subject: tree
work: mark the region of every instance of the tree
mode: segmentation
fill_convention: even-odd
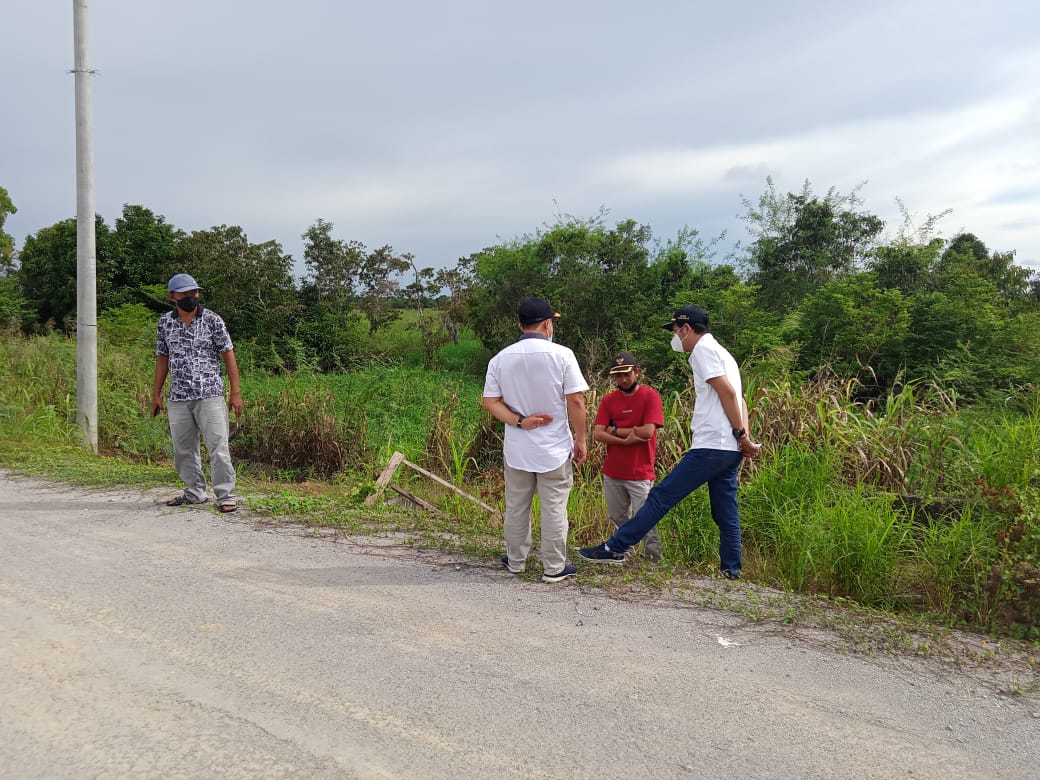
[[[438,312],[431,315],[427,310],[426,302],[433,299],[440,293],[441,287],[432,268],[418,268],[411,253],[407,253],[401,257],[408,262],[413,272],[414,281],[405,288],[405,293],[417,311],[417,325],[422,339],[424,363],[428,369],[433,366],[437,350],[444,344],[445,340],[442,334],[441,317]]]
[[[12,268],[14,251],[14,238],[4,231],[4,226],[7,216],[18,212],[6,189],[0,186],[0,275],[6,276]]]
[[[1028,269],[1014,265],[1015,252],[989,252],[985,244],[972,233],[963,233],[952,239],[940,258],[937,269],[937,275],[940,279],[940,285],[945,284],[942,280],[961,277],[965,274],[973,274],[987,280],[995,285],[1003,299],[1009,301],[1018,300],[1028,296],[1031,273]]]
[[[516,338],[516,308],[521,300],[535,294],[546,299],[563,314],[557,331],[562,341],[572,347],[584,365],[603,363],[621,345],[627,345],[649,317],[660,318],[661,275],[650,271],[652,231],[631,220],[620,221],[614,228],[606,227],[603,213],[589,220],[566,216],[546,230],[483,250],[471,258],[472,282],[468,298],[468,321],[486,348],[494,352]],[[674,248],[674,258],[689,247]]]
[[[435,282],[439,289],[448,291],[447,297],[442,307],[444,325],[448,332],[453,344],[459,344],[459,326],[467,320],[468,303],[473,276],[472,271],[473,256],[466,258],[460,258],[455,268],[449,269],[443,269],[437,272]]]
[[[876,275],[878,286],[883,289],[897,289],[906,296],[911,297],[931,286],[940,253],[944,242],[936,237],[924,245],[898,242],[877,248],[868,266]]]
[[[16,213],[17,209],[4,188],[0,186],[0,327],[19,323],[27,313],[27,304],[18,287],[15,266],[14,239],[3,230],[7,215]]]
[[[807,180],[800,194],[778,195],[771,177],[767,179],[767,188],[756,207],[745,199],[746,213],[744,219],[751,234],[755,237],[745,261],[750,269],[750,282],[758,287],[760,304],[770,311],[781,313],[800,302],[805,296],[832,280],[851,273],[863,265],[885,224],[877,216],[857,210],[861,204],[857,189],[848,195],[842,195],[833,188],[822,198],[815,196]]]
[[[358,302],[359,308],[368,319],[370,335],[399,318],[401,313],[393,307],[393,302],[400,292],[400,286],[395,277],[410,269],[409,260],[395,255],[392,248],[388,245],[366,254],[358,270],[358,280],[360,291]]]
[[[173,274],[172,261],[176,241],[184,235],[165,221],[164,217],[141,205],[124,204],[121,216],[116,219],[114,228],[108,237],[107,249],[103,263],[99,258],[98,269],[98,295],[100,308],[107,309],[127,303],[137,303],[151,299],[145,288],[163,283]]]
[[[71,218],[40,230],[33,236],[27,238],[19,255],[18,286],[30,309],[32,322],[23,322],[23,329],[31,330],[50,325],[69,332],[74,327],[77,301],[77,240],[76,219]],[[108,261],[107,253],[109,230],[99,215],[95,217],[96,253],[98,267],[104,267]]]
[[[333,223],[320,218],[301,236],[305,240],[304,261],[309,273],[309,281],[314,287],[319,302],[343,305],[354,297],[355,291],[354,282],[366,256],[366,250],[363,244],[355,241],[347,243],[332,237]]]
[[[797,336],[801,344],[799,363],[802,368],[813,369],[828,364],[840,377],[859,377],[866,384],[877,384],[885,388],[891,387],[905,364],[910,320],[907,303],[899,289],[879,289],[874,273],[860,273],[833,281],[807,296],[801,307]]]
[[[284,254],[278,242],[270,241],[259,244],[251,244],[241,227],[222,225],[203,231],[194,231],[176,242],[172,260],[178,271],[192,274],[203,288],[203,304],[211,307],[225,319],[233,338],[254,340],[268,345],[290,332],[298,307],[295,285],[291,274],[292,257]]]

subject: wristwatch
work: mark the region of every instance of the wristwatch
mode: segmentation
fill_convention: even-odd
[[[522,414],[519,414],[518,419],[516,423],[516,427],[518,428],[522,428],[522,423],[524,420],[526,416]]]
[[[743,438],[747,435],[745,428],[735,428],[731,430],[735,439],[739,440]]]

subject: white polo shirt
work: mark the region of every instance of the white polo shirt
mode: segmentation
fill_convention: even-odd
[[[738,365],[730,353],[720,345],[711,333],[704,333],[688,357],[693,374],[696,399],[691,425],[692,435],[691,449],[706,449],[739,451],[739,445],[732,432],[733,428],[722,406],[721,398],[707,380],[724,375],[733,387],[739,398],[743,397],[742,384]]]
[[[539,413],[550,414],[553,419],[551,424],[526,431],[507,424],[504,437],[504,460],[510,467],[528,472],[543,473],[557,469],[572,456],[574,443],[569,423],[565,396],[570,393],[583,392],[589,389],[571,349],[551,342],[539,335],[526,335],[493,357],[488,365],[483,393],[483,397],[500,397],[511,410],[524,415]]]

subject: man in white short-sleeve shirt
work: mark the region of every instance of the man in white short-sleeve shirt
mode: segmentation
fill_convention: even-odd
[[[739,579],[742,563],[737,480],[742,459],[758,457],[760,446],[748,436],[748,412],[738,365],[733,357],[711,334],[708,313],[699,305],[682,306],[663,327],[672,333],[672,350],[689,354],[688,361],[693,374],[696,400],[691,426],[693,435],[691,448],[667,475],[651,489],[642,507],[603,544],[579,549],[579,555],[586,560],[615,564],[624,564],[626,551],[641,539],[679,502],[703,484],[707,484],[711,513],[720,533],[720,568],[722,575],[730,579]]]
[[[506,426],[504,438],[504,473],[506,506],[504,529],[506,553],[501,562],[511,573],[523,572],[532,544],[531,513],[533,497],[537,491],[541,507],[541,552],[544,582],[558,582],[574,576],[577,570],[566,561],[568,528],[567,503],[573,481],[572,460],[580,465],[587,458],[585,392],[589,389],[571,349],[553,342],[555,319],[559,316],[543,298],[525,298],[517,309],[521,338],[495,355],[489,362],[483,394],[483,407]]]

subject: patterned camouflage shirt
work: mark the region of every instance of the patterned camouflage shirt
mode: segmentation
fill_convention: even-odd
[[[189,401],[224,395],[221,367],[221,354],[234,348],[225,324],[221,317],[213,312],[200,306],[189,326],[184,325],[175,311],[164,314],[158,321],[156,352],[157,356],[168,356],[170,383],[169,401]]]

